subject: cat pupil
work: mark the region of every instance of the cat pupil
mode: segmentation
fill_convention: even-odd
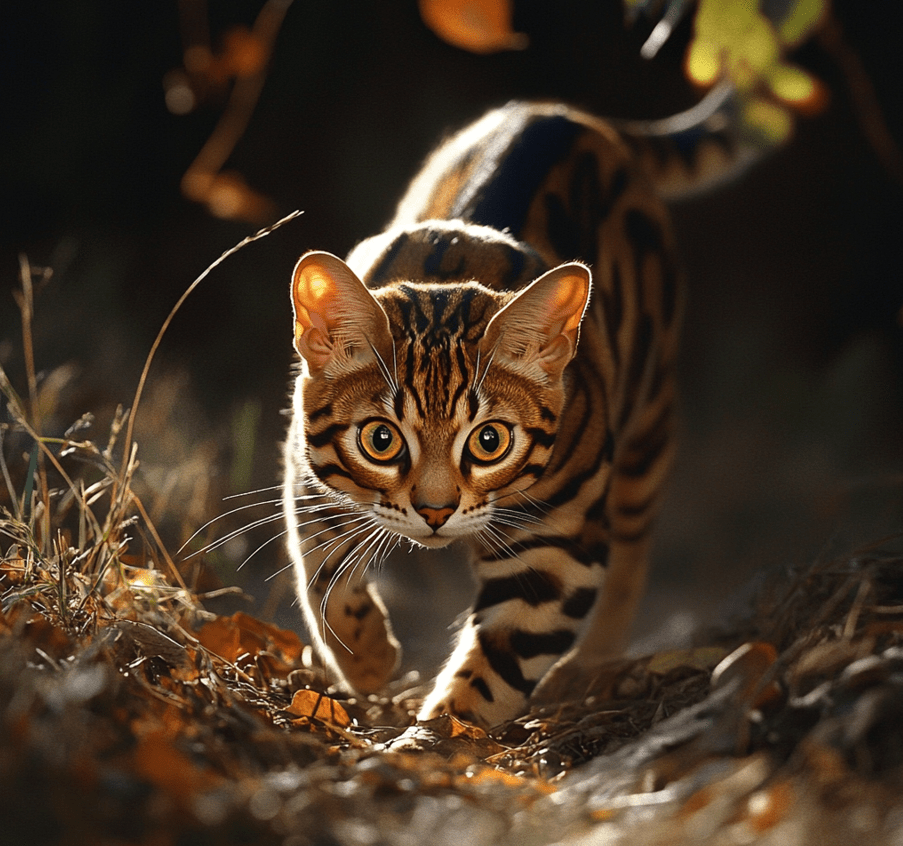
[[[375,449],[380,452],[386,451],[391,446],[393,439],[393,435],[386,425],[380,425],[374,432],[372,438],[372,442]]]
[[[489,454],[493,453],[498,449],[500,441],[498,432],[494,428],[486,426],[479,434],[480,444],[484,451]]]

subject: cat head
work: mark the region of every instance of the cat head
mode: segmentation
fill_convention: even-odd
[[[319,483],[348,503],[371,512],[382,526],[426,546],[441,546],[485,528],[498,508],[518,506],[518,494],[540,479],[550,457],[562,411],[566,367],[575,354],[591,287],[589,269],[578,263],[565,264],[546,273],[518,293],[496,293],[474,281],[449,284],[399,283],[370,291],[345,262],[328,253],[313,252],[301,257],[294,271],[292,289],[295,347],[303,362],[294,414],[303,416],[308,467]]]

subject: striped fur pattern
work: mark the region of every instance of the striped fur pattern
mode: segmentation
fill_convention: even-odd
[[[376,692],[392,675],[400,652],[383,604],[364,573],[405,539],[427,547],[468,546],[478,580],[478,594],[451,652],[418,716],[427,719],[445,712],[488,727],[522,713],[537,686],[587,671],[621,649],[644,584],[650,529],[672,453],[673,371],[681,309],[681,291],[667,214],[643,163],[643,149],[597,118],[561,106],[514,103],[492,112],[439,147],[415,178],[386,231],[360,244],[345,261],[318,251],[300,258],[292,283],[296,348],[301,358],[285,455],[284,507],[301,602],[311,636],[336,678],[360,693]]]

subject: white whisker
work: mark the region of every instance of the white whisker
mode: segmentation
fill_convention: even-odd
[[[497,507],[493,511],[492,515],[490,519],[494,522],[498,522],[512,527],[521,528],[528,530],[536,526],[544,524],[544,521],[530,514],[510,509]]]
[[[243,534],[261,526],[280,521],[282,518],[282,513],[275,513],[246,524],[232,531],[199,549],[191,554],[188,558],[208,554],[213,551],[220,548]]]
[[[397,354],[396,344],[393,336],[392,338],[392,344],[393,366],[395,390],[398,390],[400,385],[398,377]]]
[[[384,380],[390,389],[394,391],[395,387],[393,383],[391,374],[388,369],[382,357],[373,344],[369,342],[369,345],[376,358],[377,364],[381,374]]]
[[[180,547],[177,551],[178,555],[200,534],[206,529],[216,522],[241,511],[261,506],[278,504],[282,500],[270,500],[270,501],[250,503],[245,505],[240,506],[218,515],[210,519],[194,532]],[[192,556],[203,553],[207,548],[191,554]]]
[[[343,520],[334,522],[311,535],[305,537],[303,542],[308,542],[328,532],[342,529],[355,523],[365,522],[365,526],[358,526],[345,532],[341,532],[335,536],[331,537],[316,545],[304,554],[309,554],[325,550],[334,545],[341,545],[342,541],[359,531],[368,528],[373,522],[372,516],[364,514],[349,515]],[[302,526],[315,522],[320,518],[315,518]]]
[[[226,501],[272,491],[284,491],[284,485],[274,485],[261,488],[255,490],[237,493],[225,496],[222,500]],[[316,493],[306,495],[306,498],[325,497],[326,494]]]
[[[490,369],[501,338],[498,340],[492,350],[486,363],[482,376],[479,373],[479,349],[478,351],[477,368],[476,366],[474,375],[476,383],[473,388],[474,394],[479,394],[486,377]]]
[[[259,507],[282,505],[283,497],[270,499],[253,502],[238,506],[213,517],[196,530],[178,549],[176,553],[181,554],[190,543],[206,529],[218,521],[233,515],[242,511]],[[217,548],[214,544],[225,542],[243,531],[256,527],[260,523],[252,523],[211,544],[193,553],[188,558],[203,554]],[[281,490],[281,486],[276,485],[223,497],[223,501],[228,501],[271,491]],[[328,500],[327,495],[316,493],[305,495],[298,495],[292,498],[296,501],[319,499]],[[327,503],[317,506],[306,506],[312,510],[326,507]]]
[[[351,556],[345,559],[330,579],[329,583],[320,603],[320,614],[324,627],[322,635],[325,641],[325,632],[327,628],[336,639],[350,654],[354,651],[343,642],[328,621],[327,608],[333,589],[344,579],[350,579],[361,562],[368,549],[377,541],[385,530],[377,526],[366,538],[361,545],[355,548]]]
[[[512,544],[517,542],[510,538],[498,527],[489,524],[481,532],[481,539],[484,543],[491,551],[500,552],[510,559],[522,561],[519,554]]]
[[[219,548],[243,534],[261,526],[282,520],[284,515],[280,511],[246,524],[230,532],[207,545],[191,555],[199,555],[206,554]],[[297,524],[298,528],[302,528],[313,523],[322,521],[322,516],[317,516],[309,520],[303,521]],[[306,506],[295,510],[295,515],[310,511],[320,511],[321,507]],[[342,521],[339,526],[346,525],[347,521]],[[344,518],[351,515],[340,515]],[[360,515],[354,519],[360,519]]]
[[[401,537],[393,532],[386,531],[382,547],[375,552],[374,557],[374,566],[377,570],[386,559],[400,543]]]
[[[272,536],[262,543],[245,558],[238,567],[237,570],[241,570],[248,562],[252,558],[264,548],[275,541],[281,539],[287,534],[287,530],[284,530]],[[265,581],[269,581],[276,574],[272,574],[266,578]],[[282,567],[278,572],[281,572]]]
[[[474,534],[478,540],[488,551],[494,555],[505,550],[500,547],[496,539],[488,529],[488,527],[485,527]]]
[[[266,577],[264,580],[268,582],[277,577],[282,573],[293,568],[295,563],[290,562],[289,563],[280,568]],[[280,533],[279,537],[283,536],[286,533]],[[296,599],[297,602],[297,596]]]
[[[365,525],[356,527],[333,538],[328,539],[307,552],[308,555],[314,553],[327,550],[329,546],[333,547],[326,555],[308,581],[306,588],[308,592],[331,557],[342,545],[342,541],[350,541],[358,534],[365,532],[376,523],[372,515],[364,514],[344,525],[362,520],[366,521]],[[312,536],[312,538],[329,531],[329,527]]]
[[[527,503],[544,514],[549,515],[553,512],[546,504],[534,497],[524,490],[513,491],[512,495],[516,495],[520,496],[527,501]]]

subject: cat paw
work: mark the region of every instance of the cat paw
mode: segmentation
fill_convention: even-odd
[[[401,646],[392,631],[385,610],[377,596],[366,586],[360,586],[347,594],[343,599],[340,611],[329,614],[327,643],[345,679],[359,693],[366,694],[379,692],[392,677],[400,662]]]
[[[459,683],[453,689],[444,691],[436,690],[425,700],[418,714],[418,721],[434,721],[441,718],[446,718],[486,729],[499,725],[519,715],[524,708],[525,700],[519,696],[504,697],[494,696],[489,700],[481,690]]]
[[[541,681],[531,696],[531,702],[538,704],[551,704],[584,699],[608,689],[615,676],[622,670],[626,663],[623,659],[613,659],[607,662],[590,665],[584,664],[576,660],[565,660],[554,667]]]
[[[426,721],[420,721],[404,730],[399,736],[384,744],[384,749],[391,751],[433,751],[449,758],[457,752],[465,752],[480,758],[484,758],[502,751],[503,747],[480,727],[470,724],[448,714]]]
[[[401,734],[385,743],[382,747],[389,751],[424,751],[433,749],[440,743],[443,738],[435,729],[428,725],[417,723],[404,730]]]
[[[356,644],[354,653],[343,655],[340,663],[342,671],[347,681],[358,693],[367,694],[379,692],[392,678],[400,662],[401,652],[400,644],[393,638],[388,638],[384,636],[377,644]]]

